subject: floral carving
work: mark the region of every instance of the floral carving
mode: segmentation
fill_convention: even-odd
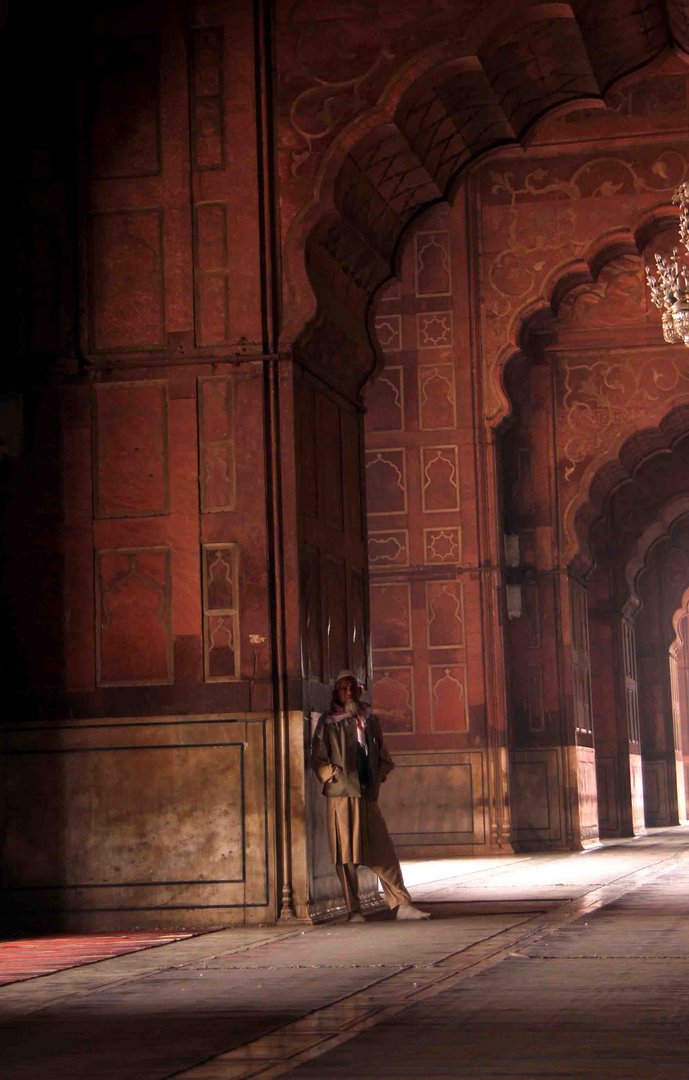
[[[558,319],[572,324],[581,323],[587,327],[601,327],[625,324],[643,323],[646,319],[648,307],[642,268],[639,259],[634,256],[625,256],[611,261],[603,270],[594,283],[576,287],[565,298],[558,311]]]
[[[296,178],[302,174],[318,146],[326,143],[342,125],[366,107],[372,84],[378,75],[387,69],[394,57],[372,18],[355,19],[331,19],[305,25],[296,41],[294,70],[287,76],[286,82],[290,91],[297,91],[290,104],[289,119],[294,141],[290,149],[291,174]]]
[[[679,387],[686,394],[689,376],[682,356],[671,352],[661,359],[644,359],[637,355],[588,363],[566,363],[564,371],[564,417],[566,433],[562,453],[565,479],[569,481],[581,463],[600,452],[618,445],[623,438],[648,422],[649,406],[666,399]]]
[[[601,156],[579,165],[568,178],[558,175],[555,169],[534,168],[520,178],[517,171],[489,171],[490,192],[500,204],[508,203],[507,217],[492,205],[487,227],[496,234],[495,240],[503,245],[494,255],[487,269],[487,282],[495,294],[487,313],[502,318],[512,310],[515,299],[525,297],[536,289],[554,263],[582,255],[591,239],[592,210],[582,215],[575,203],[583,199],[606,199],[622,195],[655,193],[669,191],[685,178],[688,162],[677,150],[667,148],[644,167],[619,157]]]

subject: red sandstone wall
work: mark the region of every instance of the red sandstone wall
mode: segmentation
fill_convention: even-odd
[[[70,708],[82,713],[160,712],[188,708],[264,709],[270,702],[270,653],[267,578],[262,368],[249,362],[230,367],[230,355],[261,353],[260,257],[256,201],[245,196],[257,187],[252,49],[253,22],[250,5],[226,5],[211,14],[204,6],[192,11],[188,58],[178,9],[143,3],[125,19],[115,10],[95,12],[84,86],[84,212],[81,340],[92,384],[64,388],[57,437],[63,505],[59,550],[65,616],[63,654],[58,681],[70,695]]]
[[[299,530],[299,564],[301,605],[301,661],[307,709],[325,709],[329,703],[332,685],[341,669],[350,668],[365,687],[369,685],[369,662],[365,536],[365,509],[363,504],[361,467],[362,437],[360,411],[304,374],[297,378],[295,400],[297,451],[297,495]]]
[[[387,288],[378,304],[375,329],[385,356],[385,367],[366,395],[366,470],[374,684],[373,702],[395,747],[432,749],[472,745],[485,741],[483,666],[477,627],[480,623],[479,584],[475,570],[477,548],[474,475],[472,373],[465,359],[466,264],[463,255],[464,239],[460,223],[444,207],[424,216],[406,245],[399,281]]]

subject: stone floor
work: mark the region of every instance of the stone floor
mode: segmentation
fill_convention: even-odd
[[[0,987],[0,1074],[3,1080],[160,1080],[171,1077],[199,1080],[288,1077],[294,1080],[409,1080],[413,1078],[556,1078],[560,1080],[661,1080],[689,1077],[689,828],[652,830],[645,838],[606,844],[585,853],[404,864],[405,876],[417,901],[433,913],[429,923],[397,923],[385,915],[371,917],[366,925],[221,930]]]

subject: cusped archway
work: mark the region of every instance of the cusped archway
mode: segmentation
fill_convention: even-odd
[[[458,13],[452,4],[431,14],[406,4],[402,25],[389,25],[373,14],[364,21],[343,15],[329,24],[334,46],[328,57],[317,49],[306,19],[291,72],[286,74],[283,96],[290,120],[283,129],[289,148],[290,170],[282,189],[288,227],[284,248],[289,289],[284,310],[283,343],[293,343],[303,363],[316,370],[332,367],[333,354],[346,356],[356,386],[375,368],[377,353],[368,322],[371,300],[380,284],[394,273],[401,240],[409,224],[431,203],[450,198],[471,165],[497,148],[525,147],[547,117],[574,109],[604,107],[606,99],[623,80],[656,63],[673,50],[685,54],[689,49],[687,17],[681,0],[658,0],[630,10],[628,3],[535,3],[524,0],[506,17],[503,3],[477,4]],[[509,358],[524,307],[498,319],[504,334],[486,338],[496,370],[485,414],[499,419],[506,404],[500,393],[499,369]],[[356,71],[344,64],[350,39],[357,55]]]

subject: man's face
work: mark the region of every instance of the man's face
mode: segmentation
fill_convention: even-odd
[[[346,706],[350,702],[356,699],[356,684],[352,678],[345,678],[338,681],[336,688],[337,698],[339,702],[342,706]]]

